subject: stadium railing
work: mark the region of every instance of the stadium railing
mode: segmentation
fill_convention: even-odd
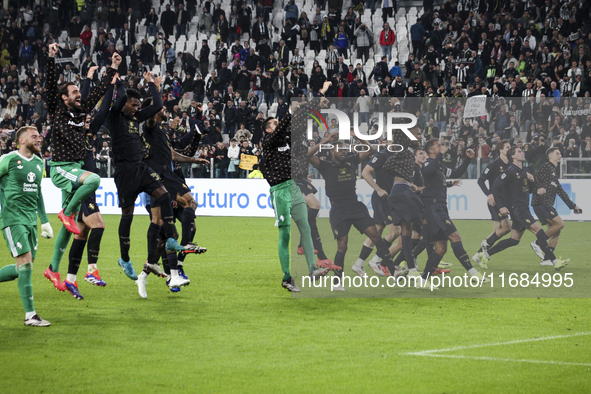
[[[580,179],[585,178],[591,178],[591,158],[563,158],[561,163],[560,170],[560,178],[576,178]]]

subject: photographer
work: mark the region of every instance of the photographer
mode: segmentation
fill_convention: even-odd
[[[357,59],[363,58],[364,64],[369,58],[369,51],[373,41],[372,31],[363,23],[355,30],[354,34],[357,38]]]

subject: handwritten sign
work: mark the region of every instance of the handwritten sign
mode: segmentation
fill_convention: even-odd
[[[240,156],[240,161],[239,168],[246,170],[252,171],[253,167],[253,165],[258,163],[258,157],[254,155],[250,155],[242,154]]]
[[[487,97],[484,95],[478,95],[480,96],[475,96],[468,98],[465,106],[464,113],[464,118],[469,118],[485,116],[487,115],[486,104]]]

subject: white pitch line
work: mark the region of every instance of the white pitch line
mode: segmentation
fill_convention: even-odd
[[[425,351],[403,353],[401,354],[405,355],[413,355],[422,356],[437,353],[451,351],[471,349],[485,347],[497,346],[515,344],[532,342],[548,340],[573,337],[580,336],[591,335],[591,332],[580,332],[582,333],[577,333],[536,338],[516,340],[503,342],[499,342],[486,344],[481,344],[440,349],[424,350]]]
[[[406,355],[413,355],[427,357],[449,358],[481,360],[490,361],[520,362],[525,363],[551,364],[556,365],[582,366],[591,367],[591,363],[582,363],[570,362],[539,360],[515,359],[498,358],[490,357],[465,356],[457,355],[426,354],[408,353],[403,353]]]

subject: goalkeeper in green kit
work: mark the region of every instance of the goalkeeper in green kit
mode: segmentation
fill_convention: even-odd
[[[1,213],[1,226],[3,235],[16,264],[11,264],[0,269],[0,282],[12,281],[17,279],[19,292],[25,309],[25,317],[24,324],[28,326],[45,327],[51,325],[48,321],[41,319],[34,310],[32,282],[32,268],[37,249],[37,212],[41,218],[43,235],[50,238],[53,233],[46,214],[41,191],[41,185],[44,163],[35,153],[40,153],[42,138],[35,127],[26,126],[20,128],[16,133],[15,139],[19,144],[19,149],[0,157]]]
[[[263,150],[262,173],[271,187],[270,192],[272,204],[275,212],[276,225],[279,229],[279,257],[283,273],[282,287],[291,292],[301,292],[291,275],[290,268],[290,236],[291,216],[296,223],[301,234],[301,240],[310,275],[314,277],[325,273],[328,269],[315,267],[314,258],[314,248],[307,216],[307,206],[299,187],[295,183],[295,176],[299,176],[298,171],[307,171],[307,147],[303,145],[303,141],[296,140],[292,141],[291,126],[292,117],[290,113],[281,121],[271,117],[266,119],[263,125],[264,136],[262,142]],[[332,83],[326,81],[320,92],[322,96],[327,91]],[[297,159],[292,162],[292,148],[295,157],[303,157],[301,170]],[[299,152],[302,148],[306,151]]]

